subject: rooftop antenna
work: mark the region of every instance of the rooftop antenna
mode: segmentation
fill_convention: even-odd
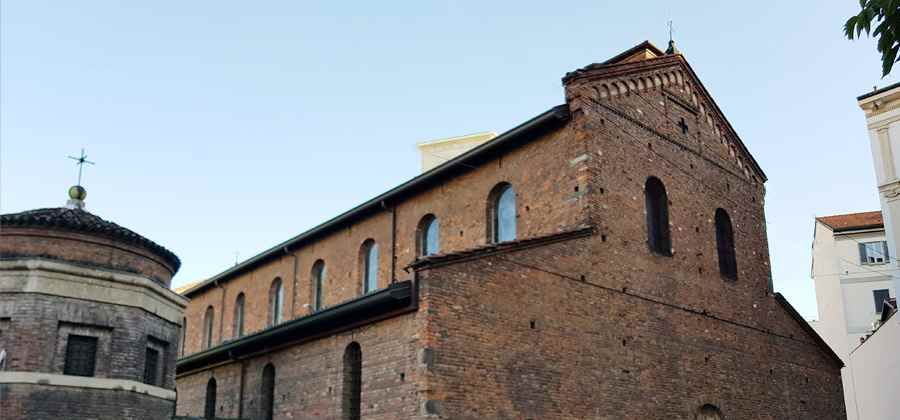
[[[668,47],[665,53],[670,55],[673,54],[680,54],[680,52],[676,46],[673,36],[674,28],[673,21],[669,20],[667,25],[668,27],[669,36]]]
[[[86,197],[86,190],[81,186],[84,164],[93,165],[96,163],[86,159],[88,158],[83,147],[79,157],[69,156],[67,158],[74,160],[78,166],[78,174],[77,185],[70,187],[68,192],[69,196],[67,203],[68,208],[81,210],[85,207],[84,200]]]

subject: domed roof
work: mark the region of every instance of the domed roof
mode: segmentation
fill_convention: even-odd
[[[180,260],[174,253],[150,240],[134,232],[115,223],[103,219],[82,209],[60,207],[29,210],[23,212],[0,215],[0,226],[10,227],[41,228],[88,234],[143,247],[164,258],[177,271],[180,266]]]

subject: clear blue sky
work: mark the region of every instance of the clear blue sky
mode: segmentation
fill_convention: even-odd
[[[415,141],[486,130],[503,131],[564,100],[560,79],[567,71],[603,60],[645,39],[665,45],[667,20],[675,20],[677,43],[768,175],[767,218],[776,289],[784,293],[806,317],[816,317],[814,290],[809,275],[813,216],[879,208],[864,119],[854,97],[895,80],[880,78],[880,61],[871,39],[852,42],[842,39],[841,24],[858,6],[858,1],[794,2],[554,2],[321,2],[154,1],[150,2],[4,0],[0,5],[0,141],[0,212],[64,205],[67,188],[75,182],[75,166],[64,158],[85,146],[96,165],[85,172],[89,210],[143,234],[175,251],[185,262],[174,284],[210,277],[234,263],[236,251],[242,260],[321,222],[419,173]]]

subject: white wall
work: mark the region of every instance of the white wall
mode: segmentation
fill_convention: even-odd
[[[860,346],[851,353],[849,366],[853,376],[857,411],[859,419],[873,420],[897,420],[900,416],[900,367],[900,320],[900,313],[896,313]]]
[[[850,366],[850,353],[859,346],[861,337],[870,332],[876,312],[872,290],[889,289],[892,296],[896,296],[890,272],[892,264],[862,264],[859,253],[859,243],[885,241],[885,234],[883,230],[868,231],[850,234],[836,234],[827,226],[816,220],[812,250],[813,259],[811,273],[815,286],[819,318],[814,324],[814,329],[847,365],[842,371],[845,404],[849,420],[862,420],[868,417],[857,417],[857,396],[859,392],[855,387],[853,378],[858,376]]]

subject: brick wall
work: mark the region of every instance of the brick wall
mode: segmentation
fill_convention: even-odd
[[[312,243],[290,254],[281,256],[262,266],[204,291],[189,296],[192,300],[186,311],[188,322],[185,354],[200,351],[203,336],[202,321],[204,312],[210,304],[215,309],[214,345],[234,338],[233,327],[234,303],[239,293],[245,293],[245,334],[262,329],[266,326],[269,302],[268,294],[271,283],[278,276],[285,284],[285,320],[311,313],[313,297],[311,270],[317,260],[322,259],[326,263],[325,304],[331,306],[362,294],[359,248],[366,239],[374,238],[379,248],[379,286],[384,287],[390,283],[392,269],[398,281],[410,277],[401,269],[416,259],[416,232],[421,218],[428,214],[435,214],[439,219],[441,252],[452,252],[485,244],[487,240],[487,197],[492,188],[502,181],[511,182],[517,195],[518,237],[528,237],[560,231],[584,223],[582,210],[584,189],[578,183],[578,172],[585,163],[571,162],[583,153],[572,149],[570,132],[565,129],[546,134],[543,138],[491,161],[469,172],[397,204],[393,209],[396,213],[396,237],[392,237],[392,207]],[[391,259],[392,238],[396,242],[396,263],[392,268]]]
[[[73,262],[87,266],[139,274],[152,279],[167,287],[175,271],[172,267],[156,254],[140,247],[91,235],[37,228],[4,227],[0,235],[0,258],[37,257]]]
[[[4,324],[2,335],[15,338],[11,340],[4,340],[8,356],[7,370],[55,373],[59,374],[63,372],[66,339],[69,333],[99,336],[98,353],[95,376],[104,378],[125,379],[143,382],[144,366],[148,335],[169,344],[164,356],[163,381],[161,387],[174,389],[174,370],[179,330],[178,326],[139,308],[102,303],[49,295],[26,293],[0,294],[0,319],[10,318]]]
[[[174,407],[174,402],[124,390],[107,390],[85,389],[25,384],[0,384],[0,419],[52,420],[75,419],[116,420],[171,420]]]
[[[401,398],[382,411],[370,406],[370,418],[604,418],[615,412],[614,418],[691,418],[703,404],[714,404],[729,418],[842,418],[840,371],[831,358],[772,295],[764,210],[764,176],[679,56],[591,70],[566,82],[566,96],[573,117],[568,125],[419,194],[297,251],[298,275],[292,317],[304,315],[311,296],[309,269],[321,257],[329,268],[325,302],[332,304],[359,294],[358,246],[373,237],[380,245],[382,286],[390,274],[391,210],[396,212],[396,271],[415,259],[415,231],[422,216],[433,212],[440,220],[441,252],[454,252],[486,243],[486,195],[499,181],[511,182],[517,192],[518,238],[530,238],[587,225],[593,227],[593,236],[423,269],[417,324],[396,320],[379,322],[363,330],[375,337],[396,339],[398,331],[417,337],[402,343],[407,347],[379,352],[393,366],[416,367],[415,385],[394,383],[380,377],[364,379],[364,387],[388,384],[383,398]],[[283,393],[282,416],[336,417],[339,413],[335,387],[346,334],[248,359],[246,380],[257,390],[260,372],[269,358],[293,360],[289,372],[302,372],[297,384],[317,383],[314,389]],[[294,257],[285,256],[193,297],[187,316],[197,328],[207,305],[216,306],[219,338],[229,337],[233,301],[240,290],[255,304],[248,310],[246,332],[264,327],[269,284],[274,277],[292,278]],[[643,185],[650,175],[661,179],[668,192],[672,256],[654,255],[648,247]],[[194,415],[201,410],[206,381],[221,370],[224,414],[235,415],[235,365],[179,377],[179,412]],[[738,280],[727,280],[719,273],[714,218],[717,207],[727,210],[733,223]],[[189,353],[199,349],[200,330],[188,328]]]
[[[691,418],[703,404],[716,404],[728,418],[774,419],[793,418],[844,419],[839,370],[771,297],[759,299],[759,317],[774,333],[759,330],[745,320],[715,311],[715,304],[682,309],[683,302],[654,303],[639,292],[609,287],[619,276],[606,274],[591,259],[591,242],[601,242],[597,234],[591,237],[422,271],[420,310],[429,313],[429,322],[422,336],[422,344],[433,356],[433,363],[424,375],[432,418],[474,419],[489,418]],[[653,281],[655,277],[648,272],[633,280]]]
[[[235,417],[254,418],[259,414],[262,370],[270,362],[276,369],[275,402],[275,418],[341,418],[341,404],[344,350],[348,344],[355,341],[360,344],[362,351],[362,418],[386,420],[416,418],[419,409],[417,387],[419,366],[417,349],[419,319],[413,313],[345,332],[337,335],[206,370],[187,374],[178,378],[177,414],[185,416],[202,416],[204,411],[206,388],[210,378],[215,378],[217,390],[217,416],[229,418]]]

